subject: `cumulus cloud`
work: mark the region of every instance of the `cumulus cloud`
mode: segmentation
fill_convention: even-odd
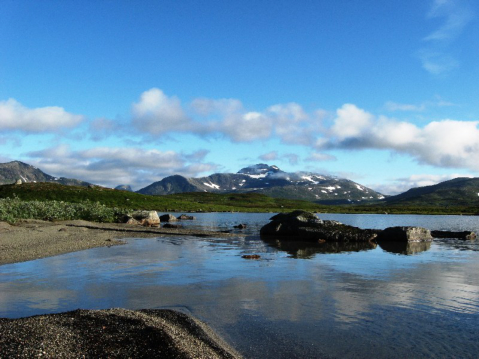
[[[466,26],[473,17],[472,13],[463,1],[451,0],[434,0],[427,16],[430,19],[434,19],[439,18],[443,19],[442,25],[423,38],[425,46],[419,50],[418,55],[422,63],[423,68],[431,74],[438,75],[449,71],[458,66],[460,64],[455,57],[450,54],[450,45],[463,31]]]
[[[479,155],[479,121],[459,121],[447,119],[440,121],[434,121],[421,128],[409,122],[399,121],[382,116],[377,117],[351,104],[347,104],[337,110],[337,115],[331,128],[329,138],[322,138],[317,144],[317,148],[368,149],[384,149],[407,154],[415,158],[418,162],[440,167],[459,168],[468,168],[475,171],[479,170],[479,163],[477,159]]]
[[[311,162],[316,162],[333,161],[338,159],[334,156],[329,154],[316,152],[312,152],[308,158],[306,158],[306,161]]]
[[[33,160],[32,164],[40,168],[45,172],[55,176],[75,178],[110,187],[115,187],[120,184],[129,184],[138,189],[143,187],[170,175],[178,174],[186,176],[197,176],[201,173],[211,171],[217,168],[217,165],[209,163],[191,162],[189,161],[198,154],[183,155],[174,151],[161,151],[156,149],[100,147],[77,151],[71,150],[70,146],[63,144],[58,146],[28,153],[27,156]]]
[[[80,124],[84,120],[83,116],[73,114],[66,112],[63,108],[55,106],[37,108],[29,109],[18,102],[14,99],[9,99],[5,101],[0,101],[0,130],[16,130],[29,133],[36,133],[57,132],[62,129],[68,128],[72,128]]]
[[[138,102],[133,104],[132,109],[132,117],[133,125],[141,132],[157,136],[169,132],[184,132],[193,130],[194,124],[191,119],[187,116],[182,107],[180,100],[176,97],[169,97],[161,90],[156,87],[142,93]]]
[[[265,154],[259,156],[258,158],[263,161],[273,161],[278,159],[278,152],[276,151],[272,151]]]

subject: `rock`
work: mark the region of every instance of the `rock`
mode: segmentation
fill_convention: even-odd
[[[376,239],[378,243],[387,241],[392,242],[416,242],[433,241],[430,230],[421,227],[403,226],[399,226],[397,227],[391,227],[387,228],[379,233]]]
[[[367,242],[376,237],[378,231],[370,230],[365,230],[355,227],[343,224],[336,221],[324,221],[320,219],[313,213],[304,211],[295,211],[290,213],[281,213],[272,217],[270,222],[261,228],[260,233],[263,236],[279,236],[286,237],[290,240],[305,241],[341,242]]]
[[[474,240],[476,237],[476,233],[471,231],[458,231],[460,232],[452,231],[431,231],[431,233],[432,237],[437,238],[452,238],[464,240]]]
[[[126,222],[123,222],[129,225],[139,225],[140,223],[140,222],[131,217],[129,218],[128,218]]]
[[[159,225],[160,223],[160,219],[156,211],[137,211],[133,213],[132,213],[130,217],[138,222],[138,224],[146,226],[152,226]]]
[[[260,259],[261,257],[262,256],[258,255],[254,254],[256,255],[243,255],[242,258],[247,259]]]
[[[188,215],[183,214],[177,217],[178,220],[196,220],[196,217],[192,216],[188,216]]]
[[[181,227],[182,226],[178,224],[166,223],[163,226],[163,228],[177,229]]]
[[[235,225],[234,228],[239,229],[243,229],[247,228],[247,224],[238,224],[240,225]]]
[[[20,185],[24,182],[20,179],[18,179],[15,183],[15,185]]]
[[[161,222],[174,222],[178,220],[176,217],[170,214],[166,214],[159,217],[159,218]]]

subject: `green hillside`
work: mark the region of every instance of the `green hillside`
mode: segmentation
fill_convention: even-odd
[[[142,195],[137,193],[105,188],[97,186],[91,187],[68,186],[52,183],[27,183],[20,185],[0,185],[0,198],[11,198],[16,197],[25,201],[61,201],[73,203],[81,203],[87,201],[100,203],[110,207],[129,209],[148,209],[167,212],[172,211],[213,211],[276,212],[284,210],[301,209],[316,211],[324,210],[325,206],[319,206],[311,202],[273,198],[254,193],[236,194],[190,193],[161,196]]]

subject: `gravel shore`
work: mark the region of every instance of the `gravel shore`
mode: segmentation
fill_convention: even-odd
[[[226,233],[206,231],[181,229],[172,229],[149,227],[134,226],[123,224],[117,224],[95,223],[81,220],[52,222],[35,220],[25,220],[13,225],[0,221],[0,265],[37,259],[97,247],[119,245],[126,243],[121,238],[156,237],[166,235],[211,236],[232,236]]]
[[[0,358],[167,358],[240,358],[241,356],[225,343],[203,323],[185,314],[169,310],[142,310],[136,311],[121,309],[109,309],[107,310],[78,310],[70,312],[16,319],[8,319],[0,318]]]

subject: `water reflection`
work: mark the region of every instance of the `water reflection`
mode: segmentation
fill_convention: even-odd
[[[312,259],[318,254],[330,254],[346,252],[358,252],[374,249],[378,246],[372,242],[353,242],[349,243],[339,242],[327,242],[323,243],[315,242],[307,242],[275,238],[267,237],[263,237],[262,240],[271,247],[288,253],[291,257],[301,259]]]
[[[406,255],[415,255],[425,251],[430,250],[432,242],[411,242],[407,243],[403,242],[388,242],[386,241],[379,243],[379,247],[388,252],[397,254]]]

